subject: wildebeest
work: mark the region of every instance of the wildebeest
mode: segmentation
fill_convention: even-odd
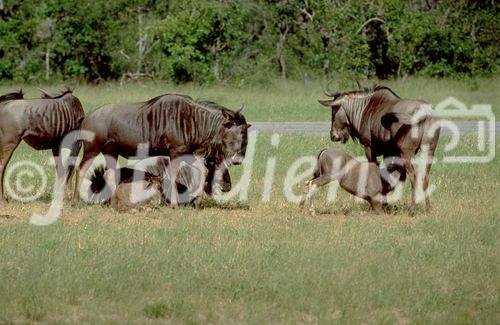
[[[402,172],[406,171],[409,176],[412,187],[411,209],[415,209],[417,185],[417,175],[412,160],[419,150],[426,159],[426,163],[423,176],[423,188],[426,200],[426,209],[430,210],[430,202],[427,192],[430,171],[440,132],[438,119],[433,112],[430,105],[423,101],[402,99],[393,92],[389,87],[377,86],[372,89],[365,89],[346,92],[339,92],[332,94],[324,93],[333,98],[329,100],[320,100],[320,104],[332,108],[331,141],[340,141],[344,143],[351,137],[359,141],[364,147],[368,161],[377,163],[377,157],[383,154],[384,158],[393,156],[403,158],[404,164]]]
[[[158,177],[153,177],[146,180],[139,180],[131,182],[125,182],[118,184],[111,197],[110,202],[110,206],[118,212],[125,212],[139,207],[146,204],[150,203],[158,205],[162,202],[162,180]]]
[[[3,180],[6,167],[16,147],[23,140],[34,149],[39,150],[51,149],[55,160],[57,177],[58,181],[66,181],[71,176],[73,163],[67,163],[68,167],[64,168],[60,155],[61,144],[65,136],[72,131],[78,130],[84,117],[84,112],[78,98],[72,95],[72,91],[68,89],[57,96],[51,96],[45,93],[42,98],[30,99],[24,99],[21,92],[8,94],[0,97],[0,201],[4,201]],[[79,148],[79,142],[73,142],[71,148],[70,159],[76,159]]]
[[[212,194],[213,190],[225,192],[229,192],[231,189],[231,180],[227,165],[221,166],[215,166],[213,159],[208,159],[206,162],[206,166],[208,170],[207,181],[205,191],[208,195]],[[245,117],[241,113],[243,106],[241,106],[237,111],[233,111],[217,103],[206,100],[197,100],[197,103],[205,107],[221,114],[224,112],[225,116],[231,121],[237,125],[246,125],[247,130],[251,125],[247,123]],[[245,137],[245,144],[247,140]]]
[[[134,182],[153,183],[159,179],[162,185],[161,189],[164,196],[164,200],[169,204],[170,180],[171,175],[169,170],[170,158],[166,156],[156,156],[142,160],[135,164],[120,168],[116,170],[116,186],[111,182],[109,170],[106,170],[104,165],[99,165],[94,169],[89,178],[90,183],[88,191],[89,203],[106,203],[112,196],[115,190],[122,184]],[[208,182],[206,169],[203,162],[200,158],[196,163],[181,163],[176,179],[177,192],[181,195],[179,202],[193,204],[195,207],[199,205],[204,192],[210,195],[207,189]],[[219,184],[224,191],[230,188],[230,184]]]
[[[394,183],[386,170],[381,171],[378,165],[372,162],[359,162],[351,156],[337,149],[323,149],[318,155],[317,161],[312,180],[306,182],[306,192],[300,203],[301,207],[309,199],[311,213],[314,213],[313,198],[319,187],[323,186],[333,181],[337,180],[342,188],[348,192],[369,202],[372,209],[376,211],[380,211],[388,193],[394,189]]]
[[[99,165],[94,168],[89,177],[89,182],[90,182],[87,193],[87,198],[90,204],[99,204],[108,202],[116,188],[116,187],[122,183],[128,183],[136,181],[145,181],[146,183],[151,182],[155,179],[160,179],[162,175],[159,175],[152,170],[151,171],[136,169],[132,166],[121,167],[116,170],[117,178],[116,182],[113,182],[109,179],[111,175],[104,165]]]
[[[226,111],[205,106],[184,95],[166,94],[154,98],[146,102],[133,103],[116,105],[106,105],[89,114],[82,123],[82,130],[91,131],[95,136],[92,141],[84,141],[84,151],[77,188],[79,188],[80,181],[94,158],[101,152],[105,155],[107,167],[112,170],[116,169],[116,159],[119,155],[128,158],[136,155],[141,144],[145,144],[148,149],[147,155],[162,155],[169,156],[174,163],[178,157],[189,153],[203,158],[207,161],[213,161],[214,166],[218,167],[225,162],[240,164],[244,157],[247,143],[247,130],[249,126],[246,122],[238,124],[233,121],[234,117]],[[174,207],[177,203],[174,194],[171,201]]]

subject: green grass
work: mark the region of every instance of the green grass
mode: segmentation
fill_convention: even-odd
[[[65,207],[62,219],[50,227],[34,227],[27,222],[32,212],[45,212],[48,206],[49,190],[39,202],[27,204],[14,203],[1,207],[1,213],[15,218],[0,218],[0,323],[144,323],[148,322],[197,323],[427,323],[445,324],[482,323],[499,324],[499,267],[499,160],[484,164],[434,164],[430,182],[438,187],[432,197],[433,209],[430,214],[419,213],[412,218],[405,209],[409,196],[407,187],[403,202],[396,203],[394,213],[377,215],[370,212],[366,203],[356,203],[351,196],[341,191],[334,204],[325,201],[326,187],[317,198],[318,216],[312,217],[285,200],[282,190],[283,179],[290,164],[302,155],[315,155],[322,147],[333,146],[326,136],[283,136],[278,147],[271,149],[269,136],[259,136],[248,202],[242,205],[232,202],[224,208],[210,207],[199,210],[163,207],[136,214],[118,214],[105,207],[80,204]],[[277,167],[270,203],[261,203],[266,160],[277,156]],[[16,153],[14,161],[26,158],[39,162],[53,175],[47,152],[34,152],[24,144]],[[359,144],[334,145],[356,155],[363,155]],[[469,137],[462,144],[458,151],[473,153],[474,139]],[[242,167],[231,167],[234,182],[238,180]],[[440,158],[446,141],[444,137],[437,153]],[[496,154],[500,154],[500,138],[497,137]]]
[[[115,83],[107,83],[99,85],[76,85],[68,83],[76,88],[75,93],[81,100],[85,110],[89,112],[105,104],[144,101],[155,96],[170,92],[187,94],[195,98],[209,99],[231,108],[236,108],[245,103],[245,116],[251,121],[328,121],[331,113],[316,101],[324,97],[320,82],[312,81],[307,83],[294,81],[289,81],[285,83],[277,81],[265,86],[199,86],[191,84],[176,86],[159,81],[155,82],[140,83],[130,82],[121,86]],[[435,105],[449,96],[453,96],[467,104],[491,104],[497,116],[500,109],[500,100],[498,94],[500,82],[500,76],[490,78],[467,81],[462,81],[443,79],[409,78],[404,81],[389,81],[381,83],[389,86],[399,95],[403,98],[421,99]],[[34,86],[16,85],[7,86],[3,84],[0,88],[1,94],[18,89],[23,88],[29,97],[39,97],[39,91]],[[330,85],[331,90],[350,90],[354,88],[354,84],[339,86],[337,82]],[[64,85],[41,87],[55,92]],[[365,81],[366,86],[373,83]]]

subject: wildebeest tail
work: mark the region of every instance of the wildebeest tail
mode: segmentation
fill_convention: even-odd
[[[328,149],[324,148],[319,153],[317,157],[317,160],[316,165],[313,172],[313,178],[317,178],[319,177],[321,172],[320,169],[320,163],[321,155]]]
[[[89,176],[90,186],[88,190],[88,194],[89,203],[96,204],[104,203],[108,201],[111,195],[109,187],[106,187],[106,182],[104,177],[106,170],[105,166],[101,164],[96,167]]]

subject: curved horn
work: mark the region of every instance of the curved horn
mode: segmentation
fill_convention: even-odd
[[[244,109],[244,105],[243,102],[240,106],[240,107],[237,111],[236,109],[236,113],[242,113],[240,112]]]
[[[341,93],[339,92],[331,93],[327,92],[326,88],[324,91],[323,89],[324,94],[328,97],[335,97],[339,95]]]
[[[356,83],[358,87],[358,89],[363,90],[361,89],[365,89],[364,88],[361,84],[358,79],[355,79]]]
[[[328,89],[330,84],[332,80],[328,80],[330,81],[325,82],[323,88],[323,93],[328,97],[335,97],[339,95],[341,93],[339,92],[329,92]]]
[[[39,87],[35,87],[42,93],[43,97],[51,97],[51,96],[48,92],[44,90]]]

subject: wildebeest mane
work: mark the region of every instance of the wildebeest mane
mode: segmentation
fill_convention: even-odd
[[[57,99],[62,97],[66,95],[67,94],[72,94],[73,90],[68,87],[67,87],[63,90],[60,91],[62,92],[58,95],[52,95],[48,93],[41,89],[39,89],[42,93],[42,98],[45,99]]]
[[[145,102],[142,106],[142,108],[150,107],[166,96],[175,96],[183,98],[188,100],[210,111],[216,111],[228,113],[231,117],[231,121],[237,125],[242,125],[246,124],[246,120],[244,116],[240,113],[229,109],[219,104],[212,101],[201,99],[200,98],[195,100],[191,97],[187,95],[174,93],[167,93],[155,97]]]
[[[398,98],[400,98],[392,89],[386,86],[376,84],[372,87],[366,87],[362,89],[347,91],[339,93],[335,98],[337,98],[343,96],[357,95],[366,96],[370,95],[378,91],[384,90],[388,91],[393,95]]]
[[[400,98],[392,89],[386,86],[380,85],[375,85],[373,88],[373,92],[375,92],[381,90],[385,90],[389,91],[393,95],[398,98]]]
[[[246,120],[242,114],[229,109],[228,108],[209,100],[197,99],[196,102],[197,103],[207,108],[225,112],[229,114],[231,117],[232,122],[233,122],[237,125],[242,125],[246,124]]]
[[[164,130],[164,121],[166,121],[168,115],[182,114],[185,117],[175,123],[183,122],[174,127],[180,137],[185,139],[192,138],[204,139],[192,147],[193,152],[206,158],[212,157],[219,163],[222,159],[222,144],[221,139],[224,123],[228,122],[226,118],[221,114],[213,109],[204,106],[198,103],[188,96],[176,94],[165,94],[156,97],[146,102],[139,108],[135,123],[141,129],[146,138],[159,138]],[[192,124],[195,120],[204,124],[203,127]],[[187,125],[184,123],[192,123]]]
[[[181,97],[187,99],[191,101],[194,101],[190,96],[182,94],[172,93],[164,93],[166,94],[159,95],[150,99],[143,104],[142,107],[146,107],[150,106],[154,104],[164,97],[167,96],[176,96]]]
[[[0,102],[11,100],[23,99],[24,97],[24,95],[21,88],[21,90],[18,91],[20,92],[13,92],[5,94],[1,96],[0,97]]]

